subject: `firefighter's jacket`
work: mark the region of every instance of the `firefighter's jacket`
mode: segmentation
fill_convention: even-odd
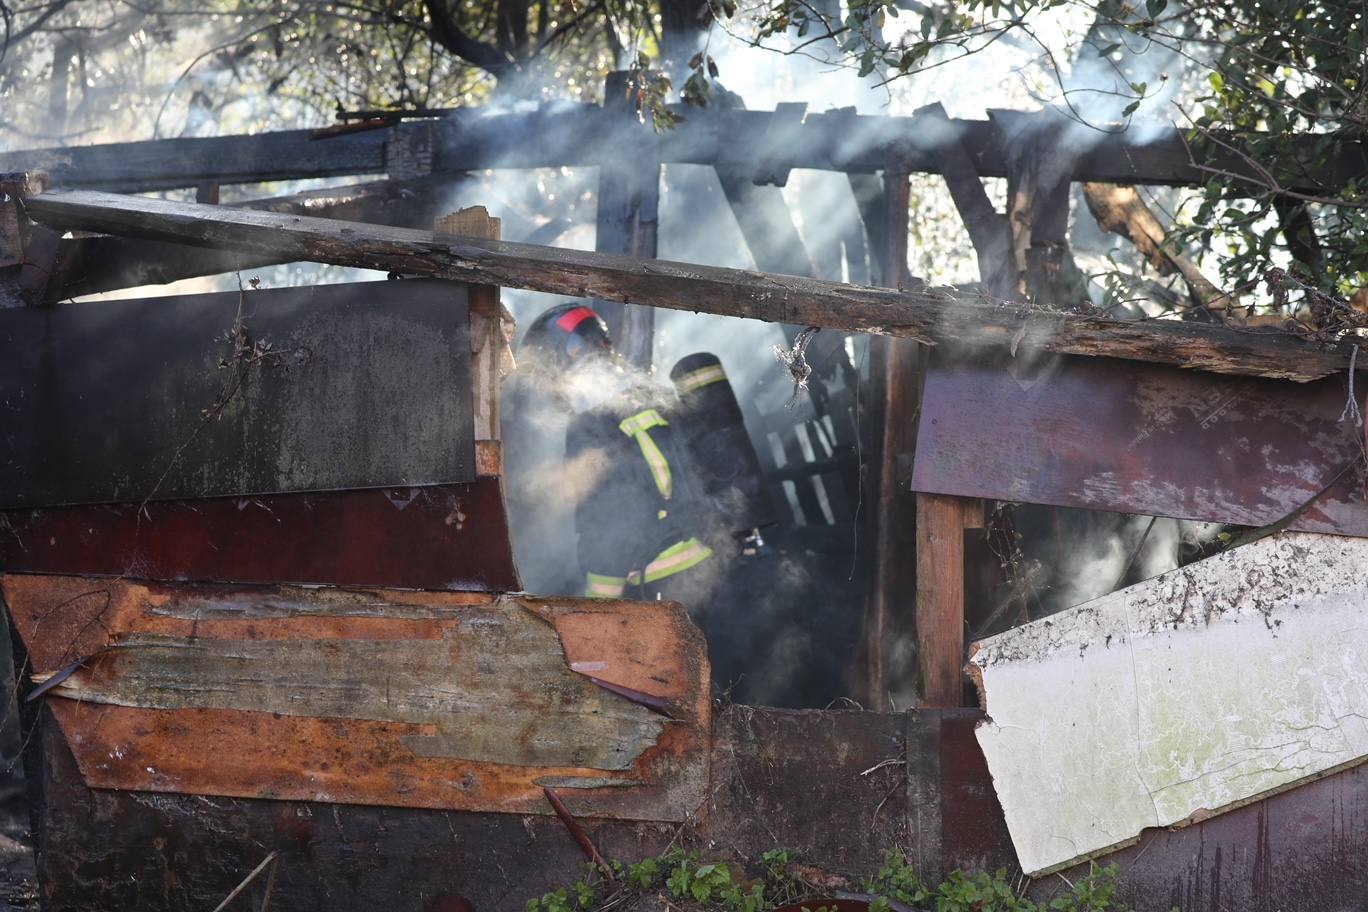
[[[647,386],[632,388],[594,409],[571,418],[566,437],[566,464],[578,478],[566,480],[577,490],[576,529],[580,567],[585,575],[585,595],[602,597],[640,596],[662,580],[699,566],[713,555],[704,540],[705,510],[681,428],[670,420],[674,399],[668,390]]]

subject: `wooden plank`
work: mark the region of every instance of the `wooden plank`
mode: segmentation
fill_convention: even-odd
[[[1032,370],[1001,362],[934,359],[928,378],[912,484],[917,491],[1256,526],[1274,523],[1316,497],[1314,505],[1291,524],[1294,529],[1368,537],[1368,505],[1363,500],[1362,431],[1344,416],[1348,390],[1339,377],[1303,384],[1221,376],[1105,359],[1053,359]],[[1365,387],[1355,389],[1362,405]]]
[[[1034,877],[1133,841],[1147,828],[1185,825],[1364,761],[1368,750],[1368,630],[1361,621],[1368,606],[1368,541],[1285,532],[1202,561],[974,644],[972,662],[989,720],[977,730],[1023,870]]]
[[[917,626],[917,655],[922,707],[951,708],[962,706],[964,698],[964,522],[962,502],[959,498],[918,493],[916,510]]]
[[[173,499],[474,481],[475,473],[468,327],[464,286],[427,280],[276,289],[0,311],[0,386],[10,393],[0,405],[0,417],[11,431],[0,440],[0,507],[25,507]]]
[[[517,813],[548,813],[541,787],[558,787],[575,813],[623,819],[680,820],[699,806],[706,788],[709,711],[708,665],[701,636],[678,604],[495,597],[472,593],[144,584],[87,578],[7,575],[0,586],[39,683],[79,658],[83,666],[54,687],[47,698],[88,784],[98,788]]]
[[[817,280],[488,240],[444,241],[430,233],[82,191],[54,191],[31,198],[26,204],[30,217],[65,230],[90,230],[214,247],[273,253],[287,257],[577,296],[586,296],[780,322],[900,336],[930,343],[948,341],[1013,353],[1040,350],[1168,363],[1201,370],[1306,381],[1346,369],[1353,347],[1347,342],[1320,344],[1282,333],[1243,333],[1197,322],[1160,320],[1127,323],[1099,316],[1051,312],[986,302],[978,294],[923,286],[900,291],[851,286]]]

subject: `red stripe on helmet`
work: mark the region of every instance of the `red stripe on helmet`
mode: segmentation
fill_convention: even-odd
[[[564,314],[555,321],[557,326],[568,333],[573,332],[583,321],[593,318],[597,318],[597,314],[591,309],[587,307],[578,307]]]

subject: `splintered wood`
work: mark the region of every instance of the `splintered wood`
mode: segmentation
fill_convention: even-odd
[[[705,797],[709,730],[708,667],[701,637],[677,604],[495,597],[468,593],[139,584],[88,577],[4,576],[3,595],[30,655],[37,683],[81,662],[46,695],[87,782],[94,787],[464,810],[549,813],[541,789],[553,785],[576,814],[650,820],[683,820]]]
[[[1368,755],[1368,546],[1366,540],[1286,532],[1219,555],[974,644],[971,666],[989,717],[977,730],[1022,868],[1029,875],[1046,873],[1135,840],[1144,828],[1187,824],[1362,762]]]

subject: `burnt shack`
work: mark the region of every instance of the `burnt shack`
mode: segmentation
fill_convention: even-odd
[[[1220,147],[1195,154],[1176,132],[1142,144],[1116,134],[1069,155],[1053,115],[997,112],[987,121],[954,121],[934,106],[909,117],[714,109],[657,134],[611,103],[516,113],[467,110],[332,129],[6,153],[0,324],[0,587],[13,635],[40,903],[43,909],[212,909],[227,899],[293,909],[508,909],[578,877],[583,861],[648,858],[681,843],[743,865],[783,846],[823,869],[832,908],[869,903],[855,877],[895,849],[925,877],[1005,868],[1026,895],[1047,900],[1099,862],[1116,862],[1118,896],[1136,909],[1352,909],[1368,889],[1368,808],[1364,536],[1368,531],[1357,329],[1327,322],[1312,334],[1212,320],[1121,319],[1085,303],[1067,239],[1070,192],[1085,183],[1102,223],[1177,269],[1125,186],[1190,184],[1249,163]],[[786,609],[795,622],[838,614],[843,630],[772,707],[715,698],[707,642],[684,604],[523,591],[508,510],[500,397],[511,327],[502,288],[592,300],[629,363],[652,368],[656,316],[670,309],[765,321],[785,328],[789,371],[761,351],[771,383],[807,382],[795,408],[757,412],[749,389],[736,389],[775,519],[765,536],[814,573]],[[1051,614],[1011,587],[1020,552],[1080,509],[1221,525],[1191,563],[1147,579],[1132,556],[1102,596]],[[596,250],[501,240],[498,212],[442,209],[440,187],[487,168],[598,167]],[[662,166],[713,167],[759,272],[656,260]],[[774,212],[794,168],[848,175],[867,282],[824,280]],[[907,270],[910,173],[943,175],[977,253],[982,282],[971,288],[928,287]],[[397,280],[82,302],[76,296],[298,261],[384,271]],[[385,180],[223,206],[219,188],[273,179],[382,175]],[[1346,141],[1307,186],[1333,185],[1364,173],[1363,144]],[[983,178],[1007,179],[1006,212],[989,200]],[[915,680],[915,707],[892,698],[897,680]],[[1010,504],[1035,505],[1009,535]],[[187,190],[195,201],[138,195]]]

